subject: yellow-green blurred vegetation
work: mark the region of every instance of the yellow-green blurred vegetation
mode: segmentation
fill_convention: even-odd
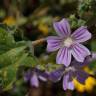
[[[54,54],[50,54],[46,53],[46,42],[41,44],[42,45],[35,46],[34,50],[35,56],[41,61],[36,60],[35,61],[33,57],[31,57],[32,52],[28,52],[28,50],[32,50],[30,48],[30,42],[47,36],[55,33],[52,25],[54,21],[57,21],[63,18],[67,18],[69,21],[71,25],[71,27],[73,31],[80,26],[85,25],[89,28],[88,29],[93,35],[92,39],[88,42],[88,44],[85,43],[91,51],[95,52],[96,50],[96,0],[0,0],[0,96],[26,96],[30,93],[31,95],[28,96],[32,96],[65,96],[65,92],[64,91],[61,87],[61,82],[55,84],[48,82],[46,84],[41,82],[40,84],[40,88],[37,89],[31,88],[25,84],[21,77],[20,73],[23,74],[22,70],[25,69],[25,65],[27,68],[37,66],[36,65],[36,63],[39,63],[40,68],[45,70],[45,69],[49,71],[55,70],[59,65],[55,65],[55,59],[54,61],[55,52]],[[72,96],[96,96],[96,61],[94,61],[86,67],[83,69],[86,71],[90,74],[90,76],[86,81],[84,85],[80,84],[79,82],[74,79],[75,89],[72,93]]]

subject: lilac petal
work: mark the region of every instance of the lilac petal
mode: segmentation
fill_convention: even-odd
[[[38,68],[34,68],[34,72],[37,73],[35,74],[39,76],[40,75],[45,72],[43,71],[45,70],[41,70]]]
[[[30,80],[31,74],[31,70],[28,70],[24,75],[24,81],[26,81],[26,82]]]
[[[24,75],[24,80],[25,82],[29,81],[29,79],[30,77],[26,75],[25,77]]]
[[[74,90],[74,84],[71,80],[68,84],[68,89],[73,90]]]
[[[38,78],[36,74],[32,74],[34,75],[32,76],[30,81],[31,85],[31,86],[38,87],[39,87],[39,82]]]
[[[77,61],[82,62],[84,61],[85,57],[91,54],[89,50],[84,46],[82,44],[76,43],[78,44],[74,44],[71,52],[72,52],[72,54]]]
[[[74,41],[80,42],[84,42],[90,39],[91,37],[91,33],[86,29],[88,28],[83,26],[79,28],[72,34],[72,37],[76,40]]]
[[[60,45],[62,41],[63,40],[59,37],[55,36],[51,36],[47,37],[47,43],[48,43],[47,47],[47,51],[50,52],[58,50],[61,46]]]
[[[71,64],[71,66],[74,66],[77,70],[77,68],[81,68],[82,64],[83,66],[82,62],[79,62],[75,60],[73,60]]]
[[[49,78],[51,81],[56,82],[60,80],[62,78],[63,74],[65,68],[63,67],[61,68],[60,68],[50,73]]]
[[[68,89],[68,87],[69,75],[68,74],[64,76],[63,79],[63,89],[66,90]]]
[[[59,36],[64,37],[69,36],[71,32],[69,23],[68,22],[66,19],[63,19],[59,22],[57,22],[53,23],[53,25],[55,30]]]
[[[43,81],[47,81],[48,77],[49,77],[49,73],[44,71],[45,70],[40,70],[39,68],[35,68],[35,71],[38,76],[39,79]]]
[[[47,79],[45,77],[41,76],[39,76],[39,79],[43,81],[47,81]]]
[[[49,74],[45,72],[42,73],[38,76],[40,80],[44,81],[48,81],[47,80],[49,76]]]
[[[77,60],[72,61],[71,65],[75,67],[77,70],[77,68],[81,68],[87,65],[91,62],[92,58],[91,56],[87,56],[84,61],[85,62],[81,62],[75,61]]]
[[[66,47],[62,48],[58,51],[58,53],[56,59],[57,64],[64,64],[66,67],[69,66],[69,65],[71,61],[71,54],[70,50]]]
[[[80,83],[84,84],[86,79],[88,78],[89,74],[88,74],[82,70],[79,70],[75,73],[77,74],[76,78]]]

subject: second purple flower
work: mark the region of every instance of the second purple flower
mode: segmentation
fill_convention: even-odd
[[[71,33],[70,27],[68,21],[65,19],[61,20],[60,22],[56,22],[53,24],[54,28],[56,31],[58,36],[51,36],[47,37],[47,43],[48,43],[47,47],[47,51],[50,52],[57,51],[59,49],[56,59],[56,63],[59,64],[64,64],[66,67],[70,65],[71,60],[72,56],[72,54],[74,58],[79,62],[83,62],[86,56],[90,55],[91,54],[89,50],[84,46],[81,44],[79,43],[82,43],[90,39],[91,38],[91,34],[87,29],[87,27],[83,26],[82,26],[79,28],[72,34]]]

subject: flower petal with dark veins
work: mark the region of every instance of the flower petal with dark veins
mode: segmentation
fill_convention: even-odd
[[[77,61],[82,62],[83,62],[86,56],[91,55],[91,52],[84,46],[81,44],[77,43],[73,45],[72,50],[72,54]]]
[[[47,51],[50,52],[58,50],[61,46],[60,45],[62,41],[62,39],[60,37],[56,36],[51,36],[47,37],[47,43],[48,43],[47,47]]]
[[[84,42],[88,40],[92,37],[91,33],[87,30],[87,27],[83,26],[82,26],[76,30],[72,35],[72,37],[73,37],[75,41],[81,43],[79,42]]]
[[[54,22],[53,25],[55,30],[59,36],[64,37],[69,36],[71,33],[69,22],[65,19],[64,19],[59,22]]]
[[[65,47],[63,48],[62,48],[58,51],[56,59],[57,64],[64,64],[66,67],[69,66],[69,65],[71,61],[71,52],[67,49],[69,48]]]

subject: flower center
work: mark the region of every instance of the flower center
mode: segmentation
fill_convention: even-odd
[[[63,43],[64,46],[69,47],[72,45],[73,41],[71,37],[69,37],[65,39]]]
[[[73,71],[73,72],[77,70],[73,67],[67,67],[66,69],[65,67],[65,72]]]

